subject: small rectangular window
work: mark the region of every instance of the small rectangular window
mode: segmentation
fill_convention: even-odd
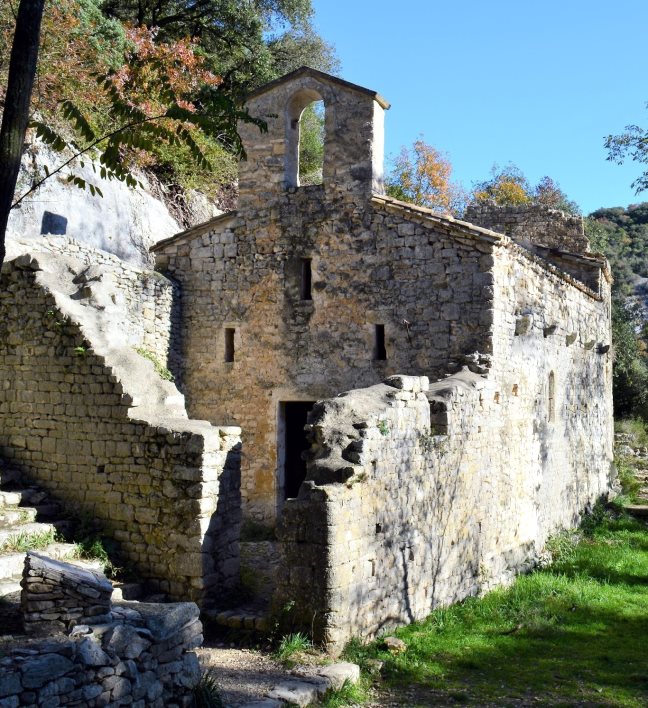
[[[312,273],[311,258],[303,258],[301,262],[301,300],[308,301],[312,301]]]
[[[387,360],[387,355],[385,345],[385,324],[375,324],[375,333],[373,358],[377,361],[382,361]]]
[[[234,338],[235,336],[235,328],[225,328],[225,345],[224,362],[234,362],[235,352]]]

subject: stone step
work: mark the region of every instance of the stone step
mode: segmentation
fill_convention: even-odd
[[[631,504],[629,505],[625,505],[625,510],[634,517],[643,519],[648,517],[648,504],[644,505],[638,504]]]
[[[119,601],[123,600],[130,601],[137,601],[141,599],[143,595],[142,584],[133,582],[127,583],[123,583],[115,582],[114,586],[112,598],[113,601]]]
[[[267,613],[247,610],[243,609],[237,609],[233,610],[206,610],[202,613],[205,619],[221,627],[232,629],[242,629],[261,632],[266,632],[269,627],[269,618]]]
[[[5,506],[17,506],[23,504],[32,505],[36,505],[47,500],[47,493],[40,489],[32,487],[7,491],[0,491],[0,507]]]
[[[8,579],[0,580],[0,599],[8,595],[21,592],[20,577],[14,577]]]
[[[56,532],[58,524],[52,523],[32,522],[28,523],[4,524],[0,525],[0,552],[2,552],[2,547],[6,545],[9,540],[18,537],[24,538],[26,536],[50,534]]]
[[[37,509],[30,507],[5,507],[0,509],[0,524],[14,524],[27,523],[35,521],[38,513]]]

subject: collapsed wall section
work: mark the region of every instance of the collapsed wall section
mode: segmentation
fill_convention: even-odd
[[[502,206],[491,203],[475,203],[467,206],[464,217],[467,221],[510,236],[515,241],[526,246],[539,245],[563,250],[574,253],[585,253],[590,250],[589,242],[584,232],[583,217],[570,214],[539,204],[508,205]]]
[[[298,498],[287,502],[279,527],[286,572],[280,579],[275,601],[277,609],[294,604],[291,621],[314,628],[316,640],[324,642],[330,650],[337,653],[352,636],[367,637],[426,616],[435,605],[451,603],[479,591],[482,544],[477,509],[481,503],[480,461],[485,449],[473,443],[484,378],[466,371],[457,378],[444,382],[444,406],[457,416],[449,416],[450,435],[439,435],[431,427],[427,377],[395,377],[373,387],[357,390],[318,404],[311,415],[313,445],[308,481],[303,484]]]
[[[207,601],[215,589],[231,587],[237,580],[240,513],[239,484],[240,432],[239,428],[216,428],[204,421],[192,421],[183,416],[182,397],[171,383],[160,380],[151,364],[118,339],[121,321],[106,307],[73,298],[84,285],[76,285],[71,296],[52,287],[83,272],[82,266],[38,256],[38,260],[27,258],[5,264],[0,281],[0,453],[63,503],[70,512],[90,518],[98,524],[102,534],[117,541],[122,559],[154,588],[175,597]]]

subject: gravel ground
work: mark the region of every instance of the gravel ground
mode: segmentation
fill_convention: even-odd
[[[239,706],[252,701],[262,699],[280,680],[285,680],[289,672],[285,668],[266,653],[249,649],[228,648],[212,645],[207,641],[202,647],[196,650],[203,668],[211,668],[223,692],[223,699],[228,706]]]

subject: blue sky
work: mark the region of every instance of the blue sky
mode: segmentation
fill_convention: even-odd
[[[648,127],[648,0],[561,0],[545,0],[535,3],[506,0],[387,1],[383,0],[313,0],[316,26],[321,35],[335,46],[342,65],[341,77],[379,92],[393,105],[386,115],[386,154],[394,154],[422,134],[427,142],[450,155],[455,177],[467,187],[488,177],[492,164],[515,163],[534,184],[545,174],[558,181],[563,190],[587,213],[601,206],[623,206],[648,199],[648,192],[636,195],[630,185],[642,166],[630,162],[622,166],[605,161],[604,136],[620,132],[631,122]]]

